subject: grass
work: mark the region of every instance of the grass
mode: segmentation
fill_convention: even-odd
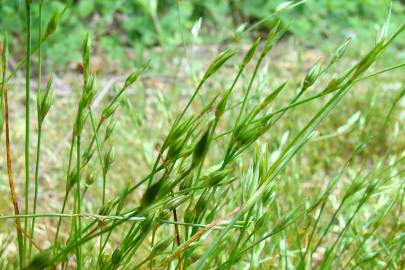
[[[38,28],[38,44],[31,50],[28,44],[25,57],[12,72],[8,71],[8,44],[6,38],[3,43],[1,98],[3,120],[5,128],[7,171],[14,213],[0,216],[0,224],[8,236],[0,239],[0,268],[43,269],[246,269],[357,269],[402,269],[405,263],[403,254],[404,157],[403,121],[400,117],[400,102],[405,92],[401,87],[392,92],[377,91],[374,86],[383,87],[389,75],[404,67],[402,63],[375,71],[376,61],[384,58],[386,49],[401,35],[405,24],[390,35],[384,30],[370,50],[353,64],[347,63],[345,51],[351,49],[348,41],[343,42],[326,60],[314,60],[305,73],[271,65],[274,51],[287,29],[278,23],[263,42],[258,38],[244,53],[232,48],[225,50],[210,62],[193,89],[194,79],[182,81],[182,90],[170,89],[170,95],[146,95],[147,77],[151,73],[148,62],[127,76],[123,82],[100,103],[100,109],[94,105],[104,82],[97,80],[91,66],[91,45],[89,36],[84,40],[82,48],[83,77],[78,84],[78,74],[74,79],[80,94],[66,103],[52,93],[57,89],[50,78],[44,90],[40,88],[43,75],[41,50],[56,28],[62,13],[56,13],[49,21],[45,32]],[[35,129],[29,115],[29,102],[26,102],[24,148],[18,147],[19,134],[11,134],[10,124],[19,120],[8,116],[19,94],[10,82],[25,63],[27,93],[22,97],[29,101],[31,71],[29,62],[36,51],[38,58],[37,119]],[[40,153],[49,153],[62,137],[61,130],[70,134],[70,143],[66,150],[57,154],[52,168],[47,168]],[[30,157],[35,155],[34,196],[30,196]],[[22,170],[27,178],[22,192],[14,186],[14,174],[21,178]],[[36,153],[30,153],[29,135],[37,135]],[[15,158],[19,150],[24,151],[24,166]],[[17,202],[24,199],[25,213],[20,213]],[[31,11],[30,1],[27,1],[27,19]],[[53,198],[46,195],[49,189],[53,190]],[[41,25],[41,0],[38,17]],[[17,237],[13,233],[7,225],[14,227]],[[11,247],[16,243],[18,247],[14,252]],[[288,59],[278,59],[279,64]]]

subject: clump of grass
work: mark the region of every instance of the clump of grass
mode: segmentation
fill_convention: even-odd
[[[8,111],[7,84],[15,72],[7,78],[7,38],[3,43],[1,101],[6,127],[6,151],[10,188],[15,215],[0,217],[0,221],[14,219],[19,250],[17,260],[8,264],[19,263],[21,269],[69,268],[86,269],[190,268],[197,269],[210,268],[231,269],[237,265],[241,267],[261,268],[268,264],[276,268],[321,269],[364,267],[372,263],[382,264],[381,258],[388,258],[382,265],[387,268],[402,264],[401,252],[404,242],[399,231],[404,192],[403,177],[403,156],[396,155],[390,160],[384,159],[374,167],[349,170],[367,147],[368,141],[363,139],[336,173],[327,176],[328,184],[310,197],[301,199],[284,195],[281,190],[286,169],[316,134],[318,127],[341,102],[357,83],[367,77],[366,72],[405,28],[403,24],[390,38],[385,31],[366,55],[335,77],[329,78],[327,73],[343,58],[349,42],[345,41],[324,65],[321,61],[314,63],[294,90],[287,81],[280,83],[258,100],[252,97],[263,62],[287,29],[277,22],[265,41],[256,40],[246,52],[228,86],[197,109],[192,108],[204,89],[239,52],[230,48],[220,54],[209,64],[184,107],[172,121],[146,177],[134,180],[117,195],[107,192],[113,184],[110,176],[115,164],[114,141],[110,138],[116,130],[117,112],[129,88],[136,83],[148,67],[147,63],[129,75],[99,112],[92,107],[98,86],[91,68],[91,46],[89,36],[84,40],[82,50],[83,84],[72,125],[62,207],[59,213],[37,213],[37,198],[41,188],[39,184],[41,140],[43,124],[52,104],[52,80],[48,81],[46,88],[42,91],[41,48],[47,37],[53,33],[60,18],[60,12],[52,17],[43,35],[41,25],[38,32],[39,45],[32,51],[30,45],[30,30],[31,2],[27,0],[27,52],[24,60],[26,71],[25,201],[26,211],[20,214],[13,179]],[[38,51],[37,143],[36,154],[34,195],[32,212],[28,211],[29,199],[29,133],[30,62],[33,51]],[[285,136],[277,136],[276,128],[293,110],[317,101],[321,105],[290,139]],[[44,249],[35,243],[36,220],[44,217],[56,219],[54,238],[51,245]],[[85,209],[88,200],[89,188],[100,187],[102,195],[97,199],[98,213],[86,214]],[[280,138],[276,156],[269,153],[270,147],[261,139],[269,133]],[[394,224],[389,224],[391,231],[382,233],[382,240],[375,236],[387,222],[385,218],[391,213],[397,214]],[[288,92],[293,95],[285,106],[280,100]],[[369,201],[375,207],[370,214],[363,211]],[[371,241],[378,246],[372,253],[365,247]],[[248,78],[241,94],[237,92],[239,83],[243,84],[244,78]],[[394,68],[389,68],[373,74],[375,76]],[[42,0],[39,4],[40,26]],[[28,222],[31,218],[32,222],[28,233]],[[68,231],[68,238],[60,234]],[[305,96],[316,89],[317,93]],[[251,64],[254,72],[249,74]],[[394,109],[389,109],[388,118]],[[398,103],[398,97],[392,107]]]

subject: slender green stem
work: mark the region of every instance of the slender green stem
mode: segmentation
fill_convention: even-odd
[[[30,159],[29,155],[30,141],[30,73],[31,51],[31,0],[26,0],[26,25],[27,29],[26,42],[26,54],[27,62],[26,60],[25,78],[26,82],[25,103],[25,148],[24,146],[25,154],[25,213],[28,214],[29,212],[29,205],[30,167]],[[27,231],[28,229],[28,221],[29,220],[25,219],[24,224],[24,230]],[[25,258],[27,238],[25,239],[24,244],[24,254],[21,255]]]
[[[101,168],[103,180],[102,187],[102,205],[103,207],[105,203],[106,193],[106,173],[104,173],[103,165],[103,161],[101,151],[101,147],[98,138],[98,129],[96,128],[94,119],[91,107],[89,107],[89,111],[91,123],[93,129],[95,141],[96,141],[97,151]],[[103,238],[101,234],[100,238],[99,249],[99,256],[101,256],[103,243]]]
[[[71,167],[73,152],[75,140],[75,137],[72,133],[71,145],[69,155],[68,165],[67,172],[66,182],[70,181],[69,180]],[[55,246],[57,243],[57,242],[59,235],[62,218],[59,218],[56,231],[54,242]],[[62,207],[61,212],[61,214],[64,214],[65,209],[69,193],[70,193],[70,190],[66,190]]]
[[[37,140],[36,160],[35,171],[34,194],[33,207],[33,214],[36,214],[37,204],[38,191],[38,187],[39,163],[40,155],[41,143],[42,127],[42,123],[39,123],[39,126]],[[33,218],[32,221],[31,227],[30,236],[33,240],[34,237],[35,227],[35,218]],[[32,253],[32,241],[29,241],[28,257],[30,260]]]
[[[60,213],[59,216],[56,232],[54,242],[55,247],[57,245],[57,241],[59,236],[60,229],[62,218],[63,217],[67,202],[68,196],[68,192],[66,192],[64,198],[62,208]]]
[[[38,114],[38,132],[37,139],[36,162],[35,171],[34,190],[33,213],[34,215],[36,212],[37,205],[38,189],[38,183],[39,165],[41,141],[42,126],[42,122]],[[38,37],[39,41],[38,58],[38,87],[37,92],[41,91],[42,73],[42,38],[41,40],[42,34],[42,7],[43,1],[41,0],[39,3],[39,18]],[[31,238],[34,239],[35,229],[35,218],[33,218],[32,223],[30,235]],[[32,253],[32,241],[29,241],[28,257],[30,260]]]
[[[141,222],[147,220],[147,218],[142,216],[132,216],[129,218],[127,218],[127,215],[102,215],[87,213],[68,214],[54,213],[38,213],[36,214],[31,214],[9,215],[0,215],[0,221],[7,220],[23,218],[75,218],[80,217],[88,219],[101,220],[123,220],[135,222]],[[203,228],[209,226],[209,224],[191,223],[187,222],[176,221],[170,220],[158,219],[153,221],[153,223],[160,224],[166,224],[171,225],[176,224],[181,226],[185,226]],[[229,223],[226,221],[224,221],[219,224],[212,229],[215,230],[222,230],[223,226],[225,226]],[[235,228],[240,228],[242,227],[239,223],[243,223],[246,221],[241,221],[237,224],[232,226]]]
[[[80,134],[78,134],[76,144],[77,158],[76,163],[77,161],[77,173],[76,178],[77,176],[76,189],[76,213],[80,213],[81,211],[81,178],[80,173],[81,167],[80,169],[81,155],[80,146],[81,142],[81,138]],[[76,250],[77,264],[77,269],[82,269],[81,246],[82,245],[78,246],[77,246]],[[81,217],[79,216],[78,215],[77,220],[76,237],[79,242],[82,238],[81,234],[81,230],[82,226],[81,221]]]
[[[265,54],[261,54],[256,64],[251,78],[247,89],[239,112],[235,122],[234,127],[232,131],[231,137],[228,144],[223,163],[222,164],[222,168],[226,168],[225,167],[227,163],[231,152],[232,146],[234,139],[235,133],[238,127],[245,108],[246,106],[249,95],[254,81],[256,77],[257,73],[262,61],[263,61]]]
[[[93,114],[91,108],[89,108],[90,119],[94,134],[93,138],[95,139],[96,143],[98,156],[101,168],[102,171],[103,169],[103,163],[101,150],[103,146],[100,143],[97,135],[99,130],[100,125],[98,125],[98,128],[96,128]],[[106,176],[103,172],[103,185],[102,200],[102,204],[103,206],[105,202],[106,192],[105,188],[106,180]]]

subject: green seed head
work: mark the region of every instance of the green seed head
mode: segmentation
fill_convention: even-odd
[[[318,63],[312,67],[306,75],[303,82],[302,91],[304,91],[308,89],[309,87],[313,85],[320,75],[322,71],[322,65]]]
[[[197,202],[195,206],[195,211],[196,213],[200,213],[200,212],[204,211],[207,205],[207,201],[205,197],[201,197]]]
[[[81,136],[82,131],[84,126],[84,118],[82,113],[79,113],[76,118],[74,125],[73,131],[75,136]]]
[[[252,45],[246,54],[243,60],[242,65],[246,66],[251,60],[253,57],[257,49],[259,44],[260,44],[261,39],[259,37]]]
[[[192,223],[194,219],[195,215],[195,211],[193,206],[190,202],[190,205],[186,208],[184,216],[184,221],[188,223]]]
[[[278,95],[284,88],[287,84],[287,81],[278,86],[273,92],[272,92],[266,97],[260,105],[260,110],[261,110],[267,107],[270,103],[274,101]]]
[[[124,86],[124,88],[126,88],[131,85],[138,80],[139,76],[143,73],[145,69],[149,66],[150,62],[149,61],[145,64],[139,69],[129,75],[126,80]]]
[[[119,105],[119,104],[115,102],[109,105],[105,108],[103,109],[102,113],[102,117],[103,119],[107,119],[114,114],[114,113],[117,109]]]
[[[45,37],[47,37],[53,34],[55,31],[59,23],[60,19],[60,15],[61,15],[59,11],[55,11],[52,16],[49,22],[48,23],[46,30]]]
[[[208,175],[207,176],[205,180],[206,180],[207,185],[211,187],[216,185],[220,183],[222,181],[227,178],[230,172],[230,170],[228,169],[223,169],[219,170],[216,170],[212,172]]]
[[[115,159],[115,153],[114,148],[115,147],[111,146],[108,151],[106,155],[104,156],[103,169],[103,174],[106,175]]]
[[[239,51],[231,49],[227,49],[218,56],[210,65],[204,75],[202,81],[203,79],[203,81],[207,79],[213,74],[224,64]]]
[[[170,143],[169,148],[167,152],[166,159],[167,162],[170,161],[174,160],[178,158],[183,148],[184,144],[183,139],[184,141],[184,137],[178,137],[174,142]]]
[[[263,133],[263,130],[265,127],[264,123],[258,122],[248,126],[244,126],[237,129],[235,136],[237,143],[241,146],[247,145],[253,142]]]
[[[87,34],[82,46],[82,56],[83,70],[84,80],[87,81],[87,79],[90,73],[90,52],[91,46],[90,42],[89,35]]]
[[[38,270],[45,269],[50,266],[51,266],[51,259],[53,254],[53,250],[54,249],[51,248],[41,251],[35,255],[29,264],[29,265],[24,268],[24,270]]]
[[[225,111],[229,94],[230,93],[226,92],[221,99],[218,104],[215,110],[215,116],[217,122],[222,116]]]
[[[277,21],[277,22],[273,28],[269,33],[265,42],[263,50],[261,54],[262,57],[268,53],[273,47],[275,43],[277,36],[279,32],[280,25],[280,21]]]
[[[160,255],[161,253],[165,251],[165,249],[169,247],[169,245],[173,242],[174,238],[173,236],[172,236],[168,238],[159,242],[154,245],[151,252],[149,256],[150,258],[153,257]]]
[[[171,209],[171,210],[176,208],[182,204],[187,200],[189,199],[189,196],[187,195],[180,195],[173,198],[165,204],[165,206],[167,209]]]
[[[53,82],[52,77],[50,80],[49,78],[44,94],[41,93],[41,91],[38,91],[37,96],[37,106],[39,121],[41,123],[43,122],[51,107],[53,100]]]
[[[108,124],[105,131],[104,141],[107,141],[109,139],[113,132],[115,128],[117,122],[113,119],[111,119]]]
[[[90,161],[92,158],[94,154],[94,149],[90,148],[88,148],[83,154],[82,158],[82,162],[83,166],[87,165]]]
[[[200,163],[203,159],[206,154],[207,150],[208,150],[210,133],[211,129],[211,123],[199,140],[196,145],[193,152],[192,163],[192,167],[194,167]]]
[[[154,201],[158,194],[162,186],[163,181],[161,180],[159,180],[159,181],[150,186],[145,192],[141,200],[141,208],[149,206]]]
[[[340,88],[341,87],[344,80],[344,78],[337,78],[335,77],[331,79],[328,84],[322,92],[324,94],[326,94],[334,91]]]
[[[77,180],[77,170],[74,168],[75,169],[71,170],[68,176],[66,184],[66,193],[68,193],[72,188],[75,184]]]
[[[90,106],[93,101],[95,94],[95,79],[94,75],[90,75],[88,79],[85,82],[84,88],[83,90],[83,94],[81,98],[79,106],[80,110],[84,110],[86,107]]]
[[[95,181],[96,179],[96,175],[93,169],[92,171],[91,171],[87,174],[85,182],[87,186],[91,186]]]
[[[102,206],[99,211],[99,215],[104,216],[105,216],[109,215],[113,207],[113,201],[109,201],[107,202],[103,205]]]
[[[351,39],[349,38],[340,46],[338,48],[333,55],[331,59],[330,64],[332,64],[336,62],[343,57],[344,54],[347,48],[351,41]]]
[[[111,264],[115,266],[118,266],[120,264],[122,257],[122,253],[118,247],[117,249],[115,249],[111,257]]]
[[[116,207],[116,215],[120,214],[120,213],[123,209],[125,205],[126,200],[129,188],[129,186],[125,187],[120,193],[118,200],[118,203]]]

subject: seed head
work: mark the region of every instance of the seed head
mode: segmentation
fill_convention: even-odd
[[[154,201],[158,194],[162,186],[163,181],[161,180],[159,180],[159,181],[150,186],[145,192],[141,200],[141,208],[149,206]]]
[[[113,115],[115,111],[116,111],[118,107],[118,103],[115,102],[110,104],[105,108],[103,109],[102,114],[102,119],[107,119],[112,115]]]
[[[208,150],[210,133],[211,131],[211,123],[199,140],[196,145],[193,152],[192,163],[192,167],[194,167],[200,163],[203,159],[206,154],[207,150]]]
[[[226,179],[230,172],[230,170],[226,169],[222,169],[220,170],[216,170],[210,173],[206,178],[206,182],[209,187],[212,187],[218,184],[225,179]]]
[[[257,49],[259,44],[260,44],[261,39],[259,37],[252,45],[246,54],[243,60],[242,65],[246,66],[251,60],[253,57]]]
[[[29,264],[29,265],[24,268],[26,270],[39,270],[48,268],[51,264],[51,259],[53,254],[53,250],[54,249],[50,248],[41,251],[35,255]]]
[[[344,77],[337,78],[335,77],[331,79],[328,84],[322,92],[322,94],[326,94],[334,91],[338,89],[342,86],[342,82],[344,81]]]
[[[210,65],[204,75],[202,81],[206,80],[213,74],[225,63],[232,57],[237,53],[237,50],[232,49],[228,49],[226,50],[220,54],[218,56]]]
[[[90,75],[88,79],[85,82],[85,84],[83,90],[83,94],[80,100],[79,107],[79,108],[81,111],[90,106],[93,101],[95,94],[95,79],[94,75]]]
[[[87,34],[83,42],[82,49],[82,56],[83,70],[84,80],[87,81],[87,79],[90,73],[90,52],[91,46],[90,42],[89,35]]]
[[[93,171],[95,170],[91,171],[87,174],[85,182],[87,186],[90,186],[95,182],[96,178],[96,173]]]
[[[103,205],[101,207],[99,211],[99,215],[104,216],[105,216],[109,215],[113,207],[113,201],[109,201],[107,202]]]
[[[112,265],[117,266],[119,265],[122,259],[122,253],[119,248],[116,248],[113,253],[111,257],[111,261]]]
[[[139,69],[130,74],[127,78],[124,85],[124,88],[126,88],[131,85],[135,82],[136,82],[139,77],[145,69],[149,66],[150,62],[149,61],[145,64]]]
[[[287,81],[278,86],[273,92],[272,92],[266,97],[260,105],[260,110],[261,110],[267,107],[278,95],[284,88],[287,84]]]
[[[94,154],[94,149],[92,148],[88,148],[83,154],[82,158],[82,162],[83,166],[87,165],[92,158]]]
[[[68,176],[66,184],[66,193],[68,193],[70,191],[77,181],[77,169],[73,168],[75,169],[71,170]]]
[[[262,123],[258,122],[247,126],[241,126],[236,130],[235,135],[236,140],[239,145],[246,145],[254,141],[262,133],[263,126]]]
[[[176,140],[171,143],[167,152],[166,159],[166,161],[170,161],[178,158],[183,148],[184,144],[184,137],[177,137]]]
[[[306,75],[304,79],[302,89],[301,91],[305,91],[306,90],[311,86],[313,85],[320,75],[322,71],[322,65],[318,63],[316,63],[309,71]]]
[[[43,122],[51,107],[53,100],[53,89],[52,91],[53,86],[53,82],[52,78],[48,80],[44,95],[41,91],[37,91],[37,106],[38,116],[39,124]]]
[[[159,242],[154,245],[151,252],[149,256],[149,258],[152,258],[159,255],[173,242],[174,238],[173,236],[172,236],[168,238]]]
[[[115,158],[115,153],[114,148],[115,147],[111,146],[108,151],[106,155],[104,156],[103,169],[103,173],[105,176],[111,167],[112,163],[113,163]]]
[[[265,42],[263,50],[261,54],[261,58],[262,57],[268,53],[273,47],[277,38],[280,26],[280,21],[277,21],[277,22],[273,28],[269,33]]]
[[[351,38],[349,38],[340,46],[337,49],[333,55],[331,59],[330,64],[333,64],[343,57],[344,54],[347,48],[351,41]]]
[[[76,119],[74,125],[73,132],[75,136],[81,136],[82,131],[84,126],[84,118],[82,113],[79,113],[76,117]]]
[[[55,11],[52,16],[48,23],[46,30],[45,37],[47,37],[53,34],[55,31],[60,20],[60,15],[61,15],[59,11]]]
[[[111,119],[108,124],[106,128],[104,139],[104,141],[107,141],[109,139],[113,132],[117,122],[113,119]]]
[[[175,197],[174,197],[168,202],[165,205],[167,209],[171,209],[171,210],[176,208],[189,199],[189,196],[185,195],[180,195]]]
[[[219,120],[222,116],[225,111],[229,95],[229,94],[228,90],[223,96],[219,102],[215,110],[215,115],[216,121],[220,121]]]

